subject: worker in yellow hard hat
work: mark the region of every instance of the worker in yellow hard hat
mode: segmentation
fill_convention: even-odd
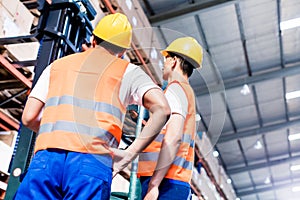
[[[142,184],[142,197],[146,200],[153,200],[157,199],[164,200],[180,200],[189,199],[191,194],[190,183],[192,175],[192,170],[194,162],[194,144],[196,129],[196,110],[194,93],[188,81],[195,68],[202,68],[203,51],[202,48],[194,38],[190,37],[183,37],[175,40],[164,50],[161,52],[165,59],[163,71],[163,79],[169,82],[165,90],[165,95],[171,108],[171,115],[166,125],[157,137],[139,156],[138,171],[138,175]]]
[[[23,124],[38,133],[35,148],[35,154],[31,163],[29,169],[16,194],[15,199],[102,199],[106,200],[110,199],[110,195],[112,176],[113,158],[121,157],[116,150],[121,138],[123,122],[127,105],[132,104],[144,105],[152,114],[151,123],[147,123],[140,136],[144,139],[137,138],[129,148],[130,152],[124,158],[123,165],[127,164],[153,140],[166,121],[170,113],[170,108],[160,88],[156,86],[147,74],[139,67],[119,58],[130,46],[132,35],[132,28],[125,15],[118,13],[105,16],[98,24],[93,32],[92,47],[83,52],[70,55],[55,61],[45,69],[29,96],[22,117]]]

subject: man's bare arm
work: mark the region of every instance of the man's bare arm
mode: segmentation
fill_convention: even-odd
[[[29,97],[25,105],[25,107],[22,116],[22,123],[27,127],[37,133],[39,129],[41,117],[41,113],[42,109],[44,106],[44,102],[43,102],[38,99],[33,97]]]
[[[141,152],[154,140],[161,130],[169,118],[170,114],[170,108],[168,103],[165,97],[163,92],[158,88],[148,90],[144,95],[143,100],[143,106],[148,109],[151,114],[149,119],[140,134],[128,148],[124,151],[119,150],[111,148],[111,149],[117,157],[122,155],[122,160],[114,164],[114,173],[117,173],[123,169]]]

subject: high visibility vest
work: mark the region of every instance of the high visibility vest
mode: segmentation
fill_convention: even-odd
[[[195,117],[196,113],[195,106],[195,98],[194,93],[192,89],[188,83],[183,82],[173,81],[180,84],[184,91],[187,97],[188,103],[188,112],[186,118],[184,122],[183,134],[181,139],[181,143],[175,158],[168,171],[165,177],[173,180],[177,180],[189,183],[191,179],[192,175],[192,171],[194,162],[194,144],[196,129]],[[157,162],[163,139],[167,129],[163,129],[153,142],[139,155],[138,176],[152,176],[157,164]],[[169,85],[173,83],[172,81]],[[167,87],[165,91],[169,88]]]
[[[35,147],[35,152],[42,149],[55,148],[78,152],[100,154],[108,154],[111,152],[107,149],[107,145],[117,148],[121,138],[123,121],[126,113],[126,109],[119,100],[119,91],[122,78],[129,63],[112,55],[100,48],[93,48],[84,52],[71,55],[53,62],[50,72],[50,77],[49,90]]]

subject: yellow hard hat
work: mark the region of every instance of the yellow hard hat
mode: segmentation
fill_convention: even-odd
[[[175,40],[164,50],[161,51],[161,52],[163,56],[167,56],[169,51],[170,52],[177,54],[185,59],[196,68],[200,68],[202,67],[203,55],[203,50],[201,46],[194,38],[190,37],[183,37]]]
[[[106,41],[123,48],[129,48],[131,43],[132,35],[132,28],[127,18],[124,14],[118,13],[114,13],[116,14],[110,14],[102,18],[97,25],[93,32],[94,35]]]

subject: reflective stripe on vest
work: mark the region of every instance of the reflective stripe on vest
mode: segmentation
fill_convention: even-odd
[[[195,99],[193,91],[189,84],[185,83],[174,82],[180,84],[184,91],[187,97],[188,103],[188,113],[184,123],[183,134],[181,139],[181,143],[175,158],[170,167],[165,177],[170,179],[177,180],[185,182],[190,182],[192,176],[192,172],[194,161],[194,141],[196,129],[195,115],[196,115],[195,103]],[[138,176],[152,176],[156,166],[162,143],[166,130],[164,129],[148,147],[139,155]],[[165,91],[169,88],[167,87]]]
[[[185,133],[182,135],[181,142],[186,143],[190,143],[190,147],[194,148],[194,141],[190,134],[185,134]],[[165,135],[160,133],[155,139],[156,142],[160,142],[160,144],[163,140],[164,136]]]
[[[77,106],[83,108],[88,109],[99,112],[105,112],[115,116],[123,121],[122,117],[124,117],[120,109],[112,105],[105,103],[101,102],[97,102],[89,100],[81,99],[75,97],[64,95],[65,96],[57,97],[52,97],[48,99],[45,105],[45,107],[56,106],[63,104],[69,104],[75,106]]]
[[[191,161],[187,161],[187,160],[181,157],[177,156],[176,156],[173,163],[172,164],[177,166],[188,170],[192,170],[193,166],[193,163]],[[159,152],[143,152],[139,157],[139,161],[157,161],[159,156]]]
[[[179,167],[186,168],[184,169],[192,170],[193,163],[177,155],[173,163],[175,165]],[[143,152],[143,153],[139,155],[139,161],[156,161],[158,160],[159,152]],[[189,147],[192,148],[194,148],[194,140],[192,139],[190,134],[183,134],[181,141],[181,143],[189,143]],[[155,140],[155,141],[159,142],[162,142],[164,135],[165,134],[159,134]]]
[[[68,132],[85,134],[94,136],[104,141],[110,146],[116,148],[117,148],[119,143],[113,135],[107,131],[97,127],[90,127],[85,125],[72,122],[64,121],[56,121],[55,123],[51,123],[43,124],[40,128],[40,132],[43,133],[49,133],[55,131],[64,131]]]
[[[119,59],[100,48],[93,48],[84,52],[71,55],[58,60],[53,63],[50,72],[50,77],[49,90],[47,99],[36,144],[35,151],[50,148],[58,148],[73,151],[86,153],[107,154],[111,153],[106,146],[117,147],[121,138],[123,121],[126,113],[126,109],[119,100],[119,91],[122,78],[128,65],[127,61]]]
[[[192,170],[193,163],[177,155],[173,163],[175,165],[179,167],[186,168],[184,169]],[[144,152],[139,155],[139,161],[156,161],[158,160],[159,152]],[[194,140],[192,139],[190,134],[183,134],[182,136],[181,143],[188,143],[190,148],[194,148]],[[160,134],[156,137],[155,141],[158,142],[162,142],[163,138],[164,138],[164,134]]]

